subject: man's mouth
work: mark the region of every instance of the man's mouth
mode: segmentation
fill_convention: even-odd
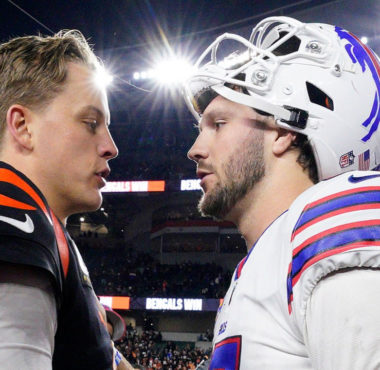
[[[197,177],[201,180],[202,180],[207,176],[213,173],[209,172],[207,172],[202,170],[198,170],[196,173]]]
[[[110,169],[107,167],[102,170],[99,170],[101,171],[95,173],[95,175],[98,179],[98,181],[100,185],[100,187],[104,187],[106,184],[106,179],[109,175],[110,173]]]

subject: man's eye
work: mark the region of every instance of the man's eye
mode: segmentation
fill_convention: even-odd
[[[84,121],[88,126],[91,130],[91,131],[95,131],[98,125],[98,122],[95,120],[86,120],[88,121]]]
[[[218,129],[227,122],[223,121],[215,121],[215,122],[214,124],[217,129]]]

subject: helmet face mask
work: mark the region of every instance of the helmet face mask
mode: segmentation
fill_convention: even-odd
[[[274,116],[276,124],[286,129],[304,134],[308,137],[316,161],[319,179],[322,180],[350,170],[365,170],[378,168],[380,161],[380,134],[378,130],[380,119],[380,66],[376,55],[350,33],[338,27],[322,24],[306,24],[287,17],[272,17],[263,20],[253,30],[249,40],[237,35],[225,34],[217,38],[200,57],[195,66],[195,72],[186,83],[183,89],[187,105],[197,120],[214,97],[218,95],[235,102],[246,105]],[[224,44],[232,41],[235,47],[238,43],[239,52],[231,53],[231,48]],[[238,92],[231,86],[241,86]]]

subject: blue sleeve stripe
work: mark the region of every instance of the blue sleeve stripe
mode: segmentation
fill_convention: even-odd
[[[315,238],[310,242],[306,241],[302,248],[301,247],[293,257],[292,266],[292,276],[295,276],[309,260],[322,252],[355,242],[372,240],[380,240],[380,220],[372,220],[372,222],[359,223],[353,224],[345,225],[339,227],[333,232],[327,231],[327,233],[322,233],[321,237],[315,240]],[[359,224],[355,228],[355,224]]]
[[[301,245],[297,253],[293,255],[292,263],[290,264],[287,279],[287,294],[289,309],[291,313],[291,308],[290,304],[292,299],[293,288],[296,284],[301,276],[303,271],[318,261],[329,256],[353,249],[368,246],[375,246],[380,247],[380,220],[371,220],[369,221],[359,222],[341,226],[331,229],[319,234],[315,237],[311,238]]]
[[[351,243],[333,248],[329,248],[316,254],[306,262],[302,267],[297,274],[290,273],[287,277],[287,293],[288,305],[289,315],[291,312],[291,303],[293,299],[293,287],[296,285],[302,274],[302,272],[312,265],[321,260],[330,256],[342,253],[346,251],[366,247],[376,247],[380,248],[380,239],[375,240],[360,240],[351,242]],[[292,268],[292,264],[290,264],[290,269]]]
[[[330,197],[322,199],[315,203],[314,202],[312,207],[307,207],[301,215],[293,232],[293,236],[302,227],[315,219],[333,212],[357,205],[371,204],[380,202],[380,187],[378,187],[377,190],[367,190],[359,191],[359,193],[357,188],[350,194],[346,194],[339,196],[339,194],[335,194],[334,197]]]

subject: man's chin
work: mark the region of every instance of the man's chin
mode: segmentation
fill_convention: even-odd
[[[226,214],[227,216],[228,211],[223,203],[221,199],[216,199],[216,197],[213,197],[213,194],[204,194],[198,204],[198,209],[203,217],[210,217],[217,221],[221,221],[225,220]]]
[[[99,192],[90,198],[90,197],[84,202],[81,203],[78,208],[82,208],[80,212],[92,212],[96,211],[101,207],[103,199],[102,195],[99,190]]]

